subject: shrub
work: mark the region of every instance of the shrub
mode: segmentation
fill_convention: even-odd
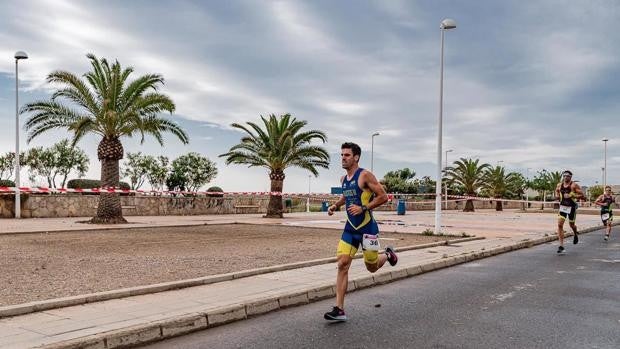
[[[73,179],[68,181],[67,188],[74,189],[84,189],[101,188],[101,181],[93,179]],[[125,190],[129,190],[131,186],[127,183],[122,181],[119,184],[120,188]]]
[[[427,228],[427,229],[422,232],[422,235],[431,236],[434,234],[434,231],[430,229]]]
[[[15,187],[15,183],[11,180],[0,180],[0,187]]]
[[[224,196],[223,191],[223,189],[217,186],[212,186],[207,189],[207,192],[210,192],[206,195],[209,197],[222,197]],[[223,194],[213,193],[214,192],[219,192]]]

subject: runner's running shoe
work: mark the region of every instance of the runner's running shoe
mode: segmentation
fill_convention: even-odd
[[[344,311],[344,310],[341,309],[335,306],[331,311],[324,314],[324,319],[331,321],[346,321],[347,317]]]
[[[563,246],[559,246],[557,252],[558,254],[562,254],[566,251],[565,250]]]
[[[578,239],[578,235],[575,231],[573,238],[573,244],[578,244],[579,238]]]
[[[387,246],[385,250],[385,252],[387,256],[387,260],[391,266],[395,266],[396,265],[398,261],[398,257],[395,252],[392,246]]]
[[[604,241],[608,241],[609,237],[609,234],[605,234],[604,237]]]

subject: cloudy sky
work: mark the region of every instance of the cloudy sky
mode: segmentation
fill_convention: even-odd
[[[444,150],[453,149],[448,161],[461,157],[476,157],[521,173],[570,168],[584,185],[600,181],[603,162],[603,138],[608,136],[608,182],[620,183],[617,121],[620,114],[619,76],[620,32],[613,27],[620,17],[620,4],[614,0],[572,1],[460,1],[456,0],[418,1],[381,0],[319,1],[111,1],[20,0],[0,2],[0,153],[14,150],[15,106],[14,52],[23,49],[31,58],[20,62],[20,102],[49,98],[50,87],[45,84],[46,75],[61,68],[81,75],[89,69],[85,55],[90,52],[135,68],[137,73],[161,73],[167,81],[162,91],[173,98],[178,108],[171,118],[187,130],[192,141],[186,146],[169,136],[163,148],[151,140],[140,146],[136,140],[124,140],[125,150],[172,157],[194,150],[217,162],[220,175],[209,185],[219,185],[226,190],[268,190],[269,182],[264,169],[225,165],[219,156],[239,141],[242,134],[229,128],[232,122],[257,121],[260,115],[290,113],[327,133],[332,165],[310,181],[312,192],[326,192],[337,183],[342,170],[339,164],[339,144],[354,140],[363,147],[362,166],[370,168],[371,134],[375,132],[374,168],[379,179],[388,171],[410,166],[420,175],[434,175],[436,166],[440,36],[439,24],[444,17],[454,18],[459,27],[446,33],[444,103]],[[308,191],[308,173],[292,168],[286,172],[285,192]],[[96,156],[97,138],[91,137],[79,144],[92,158],[88,177],[99,177],[99,165]],[[21,147],[47,145],[68,136],[59,130]]]

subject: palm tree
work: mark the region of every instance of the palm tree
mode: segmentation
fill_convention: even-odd
[[[484,172],[491,166],[487,163],[479,164],[479,159],[474,160],[462,158],[454,162],[452,166],[446,169],[446,174],[451,185],[455,184],[463,188],[464,194],[472,196],[477,194],[477,191],[484,185]],[[473,200],[467,200],[463,212],[473,212],[474,210]]]
[[[73,134],[72,144],[74,145],[86,135],[91,133],[102,137],[96,152],[101,163],[101,187],[119,187],[119,160],[123,158],[122,137],[140,136],[143,143],[145,135],[151,135],[163,146],[162,132],[169,132],[179,138],[184,144],[188,144],[188,136],[178,125],[157,115],[165,111],[172,113],[176,109],[173,101],[167,96],[158,92],[159,85],[164,85],[163,76],[156,74],[149,74],[141,76],[129,83],[128,79],[134,69],[130,67],[123,69],[117,60],[111,66],[106,59],[99,59],[91,54],[87,54],[93,69],[81,78],[71,72],[63,71],[55,71],[48,75],[47,82],[59,85],[49,101],[37,101],[27,104],[21,109],[21,113],[32,112],[26,123],[26,128],[29,132],[28,142],[46,131],[54,129],[65,129]],[[119,193],[100,194],[97,213],[90,223],[124,223]],[[70,102],[73,106],[63,103]]]
[[[512,187],[513,183],[517,180],[518,174],[512,172],[505,174],[505,168],[501,166],[487,168],[484,174],[484,179],[483,188],[488,192],[491,197],[499,199],[503,198],[513,189]],[[496,211],[503,211],[502,200],[496,200]]]
[[[230,148],[229,152],[219,155],[226,158],[226,164],[245,164],[249,167],[259,166],[268,169],[271,183],[271,192],[282,192],[285,177],[284,170],[289,167],[299,167],[307,170],[318,177],[317,167],[328,168],[330,159],[329,155],[323,147],[310,144],[315,138],[325,143],[328,137],[320,130],[301,131],[307,122],[292,118],[290,114],[285,114],[277,117],[272,113],[268,119],[261,116],[264,128],[252,122],[247,122],[248,127],[235,123],[230,125],[247,133],[242,139],[240,143]],[[265,218],[283,218],[282,199],[280,195],[270,195],[270,200]]]

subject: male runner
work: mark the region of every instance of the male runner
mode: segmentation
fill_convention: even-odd
[[[606,186],[604,190],[604,194],[600,195],[595,202],[595,205],[601,206],[601,218],[603,223],[606,227],[606,232],[604,236],[604,240],[608,241],[610,235],[612,224],[613,218],[613,214],[611,205],[615,203],[615,199],[612,195],[611,188],[610,186]]]
[[[562,182],[559,183],[556,188],[556,195],[560,200],[560,205],[558,221],[558,233],[560,244],[557,251],[559,254],[564,253],[564,229],[563,231],[564,222],[567,218],[569,220],[569,224],[574,233],[573,244],[578,244],[578,232],[575,224],[577,207],[577,200],[584,197],[583,193],[579,185],[572,181],[572,172],[566,169],[562,174]]]
[[[337,249],[337,258],[338,268],[336,284],[336,305],[331,311],[324,314],[324,319],[332,321],[347,321],[344,309],[344,299],[348,284],[348,272],[353,258],[361,244],[362,246],[364,260],[367,270],[373,273],[380,269],[387,261],[393,266],[397,264],[398,258],[392,247],[387,246],[384,253],[379,254],[378,227],[371,210],[387,202],[387,194],[376,178],[370,171],[360,168],[358,164],[361,154],[361,149],[357,144],[348,142],[341,145],[341,155],[342,167],[346,170],[347,174],[341,178],[343,194],[337,202],[329,207],[328,212],[330,216],[342,205],[346,205],[347,222]]]

